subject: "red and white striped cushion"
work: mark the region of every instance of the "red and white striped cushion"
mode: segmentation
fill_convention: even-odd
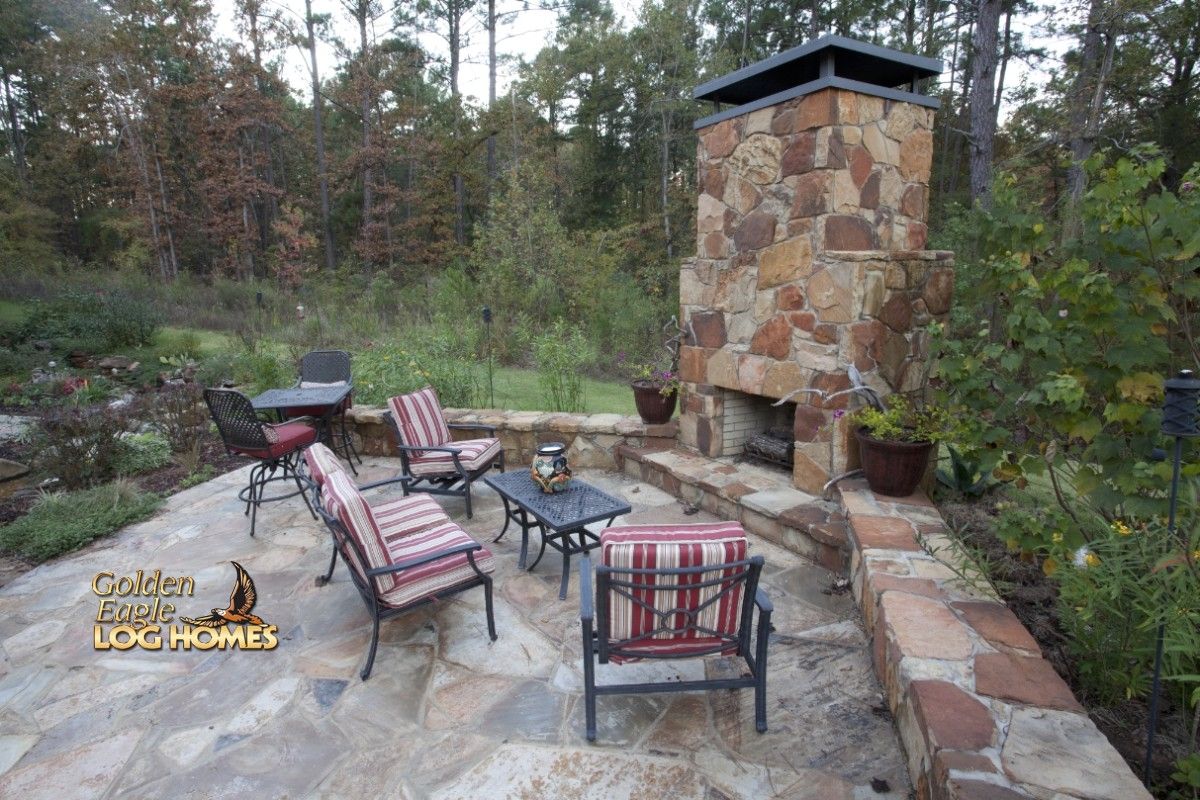
[[[451,442],[447,445],[459,451],[459,463],[470,473],[495,461],[501,450],[499,439],[490,438]],[[418,456],[410,455],[409,464],[411,475],[422,476],[456,473],[452,454],[445,452],[428,452]]]
[[[334,472],[344,472],[344,469],[336,455],[323,443],[316,442],[304,451],[304,457],[310,475],[319,487],[325,483],[328,475]]]
[[[450,442],[451,436],[443,416],[438,398],[433,387],[426,387],[414,393],[392,397],[388,402],[400,432],[402,443],[411,447],[438,446]]]
[[[737,522],[687,524],[641,525],[608,528],[600,534],[601,564],[620,569],[661,569],[712,566],[744,560],[747,553],[746,533]],[[687,623],[688,614],[677,612],[668,626],[677,630],[657,630],[661,618],[615,591],[609,591],[609,640],[646,639],[622,647],[627,650],[682,656],[710,649],[722,641],[718,636],[704,636],[693,630],[682,630]],[[615,577],[648,587],[632,591],[638,600],[660,611],[699,608],[723,589],[722,583],[701,589],[675,588],[652,588],[658,584],[693,584],[717,578],[719,573],[713,571],[693,575],[679,576],[634,575],[620,574]],[[697,619],[698,626],[724,635],[735,635],[739,630],[744,588],[739,586],[702,610]],[[730,569],[719,575],[732,578],[741,570]],[[622,657],[613,655],[612,660],[620,662]]]
[[[388,547],[380,527],[371,508],[348,475],[343,471],[328,474],[322,489],[322,503],[329,513],[336,516],[348,533],[360,547],[367,561],[366,570],[390,566]],[[383,593],[395,588],[396,580],[393,575],[380,576],[378,584]],[[352,567],[365,577],[365,570],[351,549],[349,555]]]
[[[381,598],[388,605],[398,607],[407,605],[477,577],[464,552],[400,572],[395,588],[383,594]],[[458,525],[448,521],[442,524],[393,540],[388,554],[393,564],[474,542]],[[472,554],[479,569],[486,573],[492,572],[495,566],[494,557],[485,547]]]
[[[372,511],[384,538],[390,548],[395,540],[432,526],[448,522],[449,518],[440,505],[425,493],[388,501],[372,506]]]

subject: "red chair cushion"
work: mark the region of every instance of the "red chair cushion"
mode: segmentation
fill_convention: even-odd
[[[411,447],[438,446],[451,442],[450,431],[444,419],[436,392],[432,387],[426,387],[416,392],[390,398],[388,402],[398,427],[403,444]]]
[[[276,440],[266,449],[251,449],[231,448],[236,452],[256,458],[277,458],[314,442],[317,436],[316,429],[303,423],[295,422],[264,426],[272,431]],[[272,434],[268,434],[269,441]]]
[[[697,620],[698,625],[717,634],[732,636],[739,632],[744,590],[740,584],[713,602],[723,588],[722,583],[702,589],[691,589],[687,586],[721,577],[734,577],[740,569],[680,576],[639,575],[617,574],[615,578],[647,587],[631,591],[638,603],[616,591],[610,591],[608,600],[609,640],[642,640],[620,645],[626,651],[682,657],[709,650],[727,640],[686,629],[688,615],[681,610],[667,620],[650,609],[666,612],[676,609],[695,610],[705,605]],[[661,569],[712,566],[745,560],[747,552],[746,534],[737,522],[645,525],[607,528],[600,536],[601,564],[619,569]],[[610,658],[617,663],[630,657],[614,655]],[[664,583],[673,588],[661,588]]]

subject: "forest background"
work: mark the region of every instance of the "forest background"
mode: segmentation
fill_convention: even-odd
[[[930,208],[932,246],[954,248],[968,259],[979,244],[971,207],[987,208],[997,173],[1013,175],[1023,208],[1036,210],[1064,237],[1078,230],[1088,156],[1103,149],[1114,158],[1154,141],[1165,158],[1164,186],[1176,188],[1200,147],[1196,61],[1200,48],[1200,8],[1194,0],[1065,2],[1048,9],[1022,0],[743,0],[646,0],[621,19],[604,0],[573,0],[533,8],[558,22],[533,58],[505,57],[506,32],[520,29],[530,5],[497,8],[495,0],[287,0],[235,0],[219,10],[199,0],[4,0],[0,5],[3,156],[0,160],[0,268],[8,297],[46,297],[66,286],[118,286],[157,297],[174,323],[231,330],[265,304],[278,317],[300,303],[359,340],[377,339],[391,326],[477,319],[481,305],[492,306],[501,360],[526,359],[531,335],[559,317],[586,332],[606,370],[617,352],[643,354],[675,309],[678,261],[694,252],[695,144],[692,122],[703,110],[690,97],[697,83],[829,32],[943,59],[947,72],[925,90],[940,96]],[[462,92],[463,58],[487,42],[488,97],[478,102]],[[308,71],[306,92],[284,79],[297,62]],[[1021,34],[1034,20],[1049,19],[1037,40]],[[499,68],[513,75],[504,94],[496,95]]]

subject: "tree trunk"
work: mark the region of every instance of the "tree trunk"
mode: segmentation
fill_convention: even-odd
[[[450,84],[454,115],[454,128],[453,135],[456,141],[459,137],[461,111],[460,107],[459,76],[461,51],[461,23],[462,9],[457,0],[451,0],[448,5],[448,16],[449,32],[448,41],[450,53]],[[465,184],[461,169],[462,154],[457,154],[453,179],[454,203],[454,230],[456,244],[465,245]]]
[[[1078,235],[1080,226],[1079,209],[1086,187],[1086,174],[1084,163],[1091,156],[1099,127],[1099,114],[1102,103],[1107,79],[1111,68],[1116,36],[1108,29],[1111,24],[1110,11],[1105,5],[1105,0],[1091,0],[1078,69],[1070,92],[1069,141],[1071,160],[1067,175],[1067,194],[1063,212],[1062,237],[1064,241]],[[1107,42],[1102,41],[1107,35]]]
[[[155,164],[163,212],[165,219],[165,230],[168,247],[168,278],[173,279],[178,276],[178,262],[173,232],[173,226],[169,217],[169,202],[161,159],[156,152],[155,157]]]
[[[989,209],[991,202],[990,186],[992,177],[995,128],[996,124],[994,111],[995,81],[997,62],[997,38],[1001,4],[1000,0],[979,0],[973,40],[971,89],[970,94],[970,148],[969,171],[971,200]]]
[[[809,35],[812,39],[818,38],[822,30],[822,26],[820,0],[811,0],[810,8]]]
[[[355,14],[358,23],[360,36],[359,67],[359,79],[361,83],[360,111],[362,124],[361,137],[362,223],[364,230],[369,224],[373,201],[372,184],[373,178],[370,153],[371,143],[371,76],[368,67],[368,46],[367,21],[369,6],[367,0],[360,0],[356,7]]]
[[[11,80],[8,72],[5,68],[2,72],[2,78],[10,143],[15,171],[18,179],[23,189],[28,189],[28,176],[25,155],[25,142],[20,123],[17,107],[11,91]]]
[[[997,79],[993,115],[993,126],[998,125],[998,117],[1003,97],[1007,69],[1012,53],[1011,22],[1012,24],[1013,11],[1011,7],[1006,10],[1002,52]]]
[[[315,43],[314,23],[311,0],[306,0],[305,6],[309,53],[311,65],[316,163],[319,188],[321,221],[324,244],[325,268],[332,272],[336,267],[336,257],[330,221],[330,204],[328,174],[324,139],[322,98]]]
[[[664,234],[668,259],[673,259],[673,247],[669,208],[669,183],[670,161],[671,114],[664,103],[660,113],[662,125],[661,147],[660,184],[660,197]]]
[[[496,100],[496,23],[495,0],[488,0],[488,19],[487,23],[488,31],[488,108],[489,112],[493,111]],[[495,179],[496,173],[496,137],[494,132],[487,137],[487,171],[489,183]]]

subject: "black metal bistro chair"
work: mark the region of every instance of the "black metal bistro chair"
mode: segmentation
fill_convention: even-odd
[[[607,528],[600,536],[600,562],[596,568],[594,606],[590,556],[581,561],[581,620],[583,637],[586,735],[589,742],[596,739],[596,699],[601,695],[749,688],[755,691],[755,719],[758,732],[767,730],[766,711],[767,646],[773,607],[758,583],[763,563],[761,556],[748,557],[745,531],[735,522],[683,525],[643,525]],[[661,660],[695,658],[719,655],[743,657],[750,672],[743,677],[669,682],[596,685],[595,665],[651,659]],[[753,642],[752,614],[756,607],[759,613]]]
[[[369,505],[345,471],[330,472],[325,478],[318,510],[333,536],[338,551],[348,566],[352,582],[372,615],[373,633],[366,663],[359,675],[364,681],[370,676],[377,649],[380,621],[477,586],[483,586],[488,633],[491,640],[496,640],[491,573],[495,565],[493,555],[449,519],[409,527],[405,530],[390,526],[380,516],[378,507]]]
[[[396,433],[405,495],[411,491],[464,497],[468,519],[473,516],[471,484],[494,467],[504,473],[504,452],[492,426],[477,424],[446,424],[436,392],[432,387],[426,387],[416,392],[390,398],[388,402],[390,410],[384,414]],[[489,434],[488,438],[453,441],[450,433],[452,429],[479,430]]]
[[[239,492],[239,499],[246,504],[246,514],[251,516],[251,536],[255,533],[257,507],[263,503],[277,501],[300,495],[315,520],[316,515],[305,493],[305,486],[297,469],[301,450],[316,440],[318,432],[310,419],[295,419],[285,423],[269,424],[259,420],[250,399],[237,390],[209,388],[204,390],[204,398],[228,453],[247,456],[258,461],[250,473],[249,485]],[[297,490],[265,497],[264,490],[268,483],[291,479]]]
[[[342,350],[317,350],[305,354],[300,361],[300,375],[295,388],[311,388],[347,384],[352,382],[351,365],[351,354]],[[346,411],[353,405],[353,395],[351,391],[335,410],[322,406],[311,406],[287,408],[283,413],[285,418],[308,416],[330,420],[323,433],[323,437],[332,449],[348,461],[353,472],[358,475],[354,465],[356,459],[360,465],[362,460],[346,427]],[[338,429],[335,433],[334,426],[335,415]]]

